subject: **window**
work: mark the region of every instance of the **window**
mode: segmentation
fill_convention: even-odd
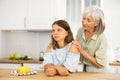
[[[89,6],[95,5],[100,6],[100,0],[84,0],[84,8],[85,8]]]
[[[67,14],[66,18],[70,25],[74,34],[74,38],[75,37],[78,29],[81,25],[81,19],[82,13],[84,9],[85,8],[89,6],[95,5],[100,6],[100,0],[67,0],[67,12],[66,16]]]

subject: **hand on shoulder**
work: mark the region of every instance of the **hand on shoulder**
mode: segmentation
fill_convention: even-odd
[[[71,53],[78,54],[79,52],[78,48],[73,44],[71,44],[69,51]]]

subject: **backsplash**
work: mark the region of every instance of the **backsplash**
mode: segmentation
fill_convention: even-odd
[[[22,55],[26,55],[32,58],[37,59],[39,58],[39,55],[40,51],[45,51],[46,48],[49,43],[50,43],[51,39],[51,31],[39,31],[35,32],[25,31],[5,31],[3,32],[2,33],[2,37],[1,35],[2,39],[2,49],[5,49],[0,53],[0,57],[5,57],[3,58],[10,57],[8,56],[12,53],[17,53],[15,52],[22,54]]]

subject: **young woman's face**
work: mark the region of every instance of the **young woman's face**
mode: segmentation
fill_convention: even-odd
[[[65,38],[68,34],[68,32],[64,29],[56,24],[54,26],[53,24],[52,31],[52,35],[55,41],[56,40],[57,42],[61,41],[64,41]]]
[[[88,17],[83,17],[82,22],[83,28],[88,31],[93,30],[94,30],[95,26],[97,26],[98,23],[94,20],[93,19],[91,16],[86,16]]]

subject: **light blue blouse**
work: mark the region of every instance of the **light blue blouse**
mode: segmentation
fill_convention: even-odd
[[[79,52],[78,54],[74,54],[69,52],[70,44],[69,44],[67,45],[63,48],[53,50],[49,53],[45,53],[43,57],[44,57],[44,62],[43,63],[44,65],[50,63],[57,66],[57,65],[60,66],[64,66],[71,72],[76,72],[77,70],[78,65],[80,56]]]

